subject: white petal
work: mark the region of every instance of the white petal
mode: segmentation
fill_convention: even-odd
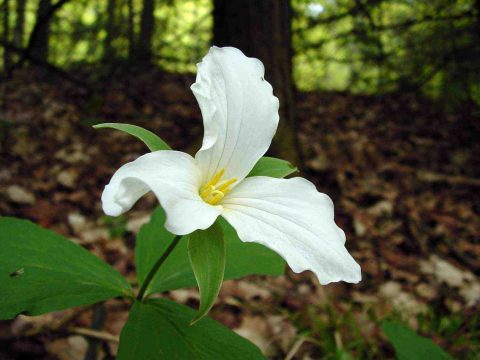
[[[361,269],[345,248],[345,233],[334,223],[333,203],[327,195],[317,192],[313,184],[303,178],[283,179],[276,179],[262,176],[247,178],[230,192],[222,202],[224,209],[222,214],[236,230],[241,240],[247,242],[258,242],[272,249],[283,257],[295,273],[310,270],[316,274],[321,284],[325,284],[337,281],[345,281],[355,283],[361,281]]]
[[[189,155],[182,152],[165,150],[146,154],[131,162],[124,165],[116,172],[102,194],[102,201],[104,212],[108,215],[117,216],[129,210],[139,198],[149,191],[153,191],[166,212],[167,218],[165,226],[170,232],[180,235],[184,235],[199,229],[205,229],[211,226],[222,210],[219,206],[212,206],[207,204],[200,198],[198,191],[200,184],[200,173],[193,158]]]
[[[191,88],[196,97],[201,109],[205,129],[202,147],[195,157],[202,171],[202,184],[211,179],[220,169],[226,168],[224,179],[236,178],[240,181],[248,174],[255,164],[265,153],[270,145],[278,124],[279,118],[278,112],[279,104],[278,99],[273,95],[271,86],[264,78],[264,68],[262,63],[257,59],[246,57],[239,49],[228,47],[221,48],[213,47],[198,66],[198,71],[196,81]]]

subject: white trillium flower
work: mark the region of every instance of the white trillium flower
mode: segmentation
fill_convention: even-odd
[[[129,210],[137,200],[149,191],[153,191],[166,213],[165,228],[175,235],[186,235],[196,230],[209,228],[219,216],[223,216],[236,230],[240,239],[245,242],[257,242],[273,250],[283,257],[295,273],[310,270],[316,274],[322,284],[338,281],[357,283],[361,280],[361,269],[345,248],[345,234],[334,222],[333,203],[327,195],[318,192],[312,183],[302,178],[280,179],[263,176],[246,177],[257,162],[267,152],[277,128],[279,101],[273,94],[271,85],[264,79],[264,66],[258,59],[246,57],[240,50],[229,47],[212,47],[199,65],[196,81],[191,88],[200,106],[205,130],[202,146],[193,159],[189,154],[171,150],[164,150],[148,153],[123,166],[115,173],[103,193],[102,198],[104,213],[113,216],[117,216]]]

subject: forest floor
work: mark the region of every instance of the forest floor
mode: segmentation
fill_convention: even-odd
[[[290,271],[278,278],[255,276],[225,283],[211,316],[254,342],[272,359],[366,359],[393,358],[393,349],[380,328],[383,320],[390,319],[404,323],[433,340],[456,358],[475,359],[480,358],[480,278],[480,205],[480,113],[466,105],[460,112],[445,114],[428,101],[411,96],[394,95],[374,97],[327,93],[300,93],[297,98],[301,145],[306,160],[303,174],[334,199],[336,221],[347,233],[347,247],[362,268],[363,280],[359,285],[335,284],[321,287],[311,273],[295,274]],[[114,130],[93,130],[91,125],[103,122],[124,122],[137,124],[156,132],[174,148],[194,153],[201,141],[202,129],[200,112],[189,87],[194,78],[156,73],[128,76],[98,86],[94,95],[58,79],[39,79],[27,71],[0,85],[5,110],[0,121],[0,214],[27,218],[67,236],[102,258],[130,278],[134,278],[133,250],[134,236],[156,205],[154,196],[144,197],[129,213],[115,220],[102,215],[100,199],[103,188],[117,168],[148,151],[140,141]],[[84,359],[88,346],[86,339],[71,329],[91,327],[93,308],[69,310],[31,318],[22,316],[12,321],[0,322],[0,359]],[[103,334],[117,336],[126,320],[128,305],[118,299],[105,303],[106,317],[102,330]],[[195,306],[199,302],[196,289],[172,291],[168,296],[180,302]],[[111,358],[117,349],[114,337],[99,348],[99,358]],[[61,321],[65,328],[54,327]]]

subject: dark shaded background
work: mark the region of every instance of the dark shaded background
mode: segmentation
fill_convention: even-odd
[[[2,52],[0,132],[0,214],[28,218],[74,239],[133,279],[133,237],[157,203],[151,196],[141,200],[130,213],[115,219],[102,216],[99,196],[115,169],[147,151],[139,141],[112,130],[92,130],[91,125],[102,122],[127,122],[143,126],[159,134],[174,148],[194,153],[202,139],[201,113],[188,87],[194,82],[195,65],[212,44],[237,46],[250,56],[260,57],[267,69],[266,77],[281,102],[281,125],[270,154],[291,160],[321,191],[330,195],[336,205],[336,221],[347,232],[347,247],[362,267],[364,280],[358,285],[336,284],[321,287],[311,273],[291,274],[276,279],[256,277],[225,283],[212,316],[258,344],[271,359],[393,358],[393,350],[379,326],[386,318],[403,323],[430,338],[456,358],[475,359],[479,358],[480,242],[479,114],[480,92],[480,1],[296,0],[232,1],[140,0],[3,0],[0,48]],[[93,322],[94,309],[77,309],[0,323],[0,359],[76,359],[113,358],[117,347],[113,340],[93,346],[69,328],[98,326],[107,334],[118,335],[126,319],[128,306],[120,301],[107,301],[103,320]],[[177,290],[167,295],[180,302],[195,306],[198,300],[196,290]],[[55,325],[64,319],[69,319],[60,329]]]

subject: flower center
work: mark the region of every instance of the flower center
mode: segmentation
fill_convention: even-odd
[[[200,196],[205,202],[209,204],[214,205],[218,204],[223,198],[230,190],[230,186],[237,181],[237,178],[233,178],[228,180],[221,180],[222,176],[224,175],[225,169],[222,169],[214,175],[213,178],[202,187],[199,192]]]

